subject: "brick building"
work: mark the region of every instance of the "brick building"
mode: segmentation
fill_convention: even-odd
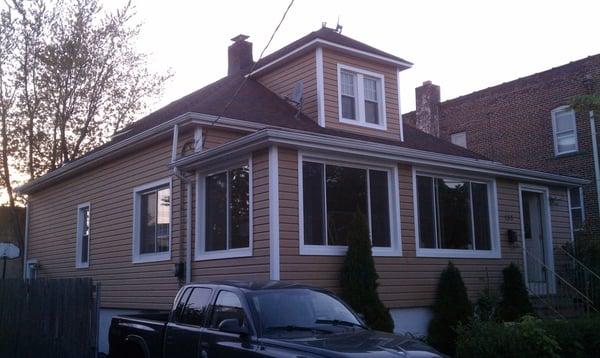
[[[477,152],[491,159],[513,166],[588,179],[589,184],[570,189],[571,220],[575,234],[587,228],[596,233],[600,232],[598,160],[598,150],[592,139],[599,131],[598,114],[574,112],[568,105],[574,96],[600,92],[600,54],[598,54],[554,68],[446,101],[440,103],[440,88],[428,81],[416,89],[417,110],[403,115],[404,122],[432,134]]]

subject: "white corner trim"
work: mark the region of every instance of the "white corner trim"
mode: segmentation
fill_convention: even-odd
[[[387,118],[386,114],[387,110],[385,100],[386,96],[385,91],[385,75],[360,68],[338,63],[337,66],[337,86],[338,92],[337,97],[339,122],[352,125],[382,130],[387,130]],[[380,124],[375,124],[366,122],[364,99],[364,94],[363,77],[366,76],[376,78],[378,81],[381,99],[379,103]],[[341,71],[344,70],[356,74],[356,82],[355,86],[356,94],[355,100],[356,106],[356,119],[347,119],[343,117],[342,110]]]
[[[413,166],[412,173],[413,207],[414,218],[416,257],[422,257],[451,258],[475,258],[498,259],[502,257],[501,246],[501,239],[499,225],[499,215],[496,179],[492,177],[473,176],[453,173],[453,171],[424,169],[422,170]],[[476,182],[485,182],[488,187],[488,203],[490,230],[491,250],[476,250],[431,248],[420,248],[420,234],[418,208],[417,175],[419,174],[434,176],[447,177],[461,179]]]
[[[317,94],[318,123],[322,127],[326,127],[325,115],[324,92],[324,77],[323,56],[323,52],[322,47],[317,47],[316,52],[316,72]]]
[[[279,220],[279,186],[278,163],[278,147],[275,145],[269,147],[269,201],[269,228],[270,264],[270,280],[280,280],[280,263]]]
[[[86,202],[78,205],[77,207],[76,224],[76,256],[75,264],[76,268],[88,268],[89,266],[90,257],[91,235],[91,206],[90,202]],[[82,225],[80,214],[82,208],[88,208],[88,215],[90,223],[88,228],[89,232],[88,238],[87,257],[87,261],[82,263],[81,250],[83,230]]]
[[[173,229],[172,211],[173,213],[172,177],[167,177],[169,178],[162,179],[138,186],[133,189],[133,216],[132,259],[132,263],[141,263],[171,260],[172,233]],[[139,193],[149,189],[158,187],[168,185],[169,187],[170,202],[169,215],[169,245],[168,243],[169,250],[164,252],[140,254],[139,251],[140,243],[139,222],[140,206]]]
[[[171,162],[175,162],[177,159],[178,142],[179,130],[179,125],[175,124],[173,127],[172,149],[171,154]]]
[[[194,152],[199,152],[203,150],[203,128],[199,126],[194,129]]]
[[[388,190],[390,221],[390,247],[372,247],[372,256],[393,257],[402,256],[402,246],[399,199],[400,200],[398,169],[397,164],[383,161],[365,161],[364,159],[333,155],[324,153],[306,152],[298,151],[298,188],[299,242],[300,240],[299,251],[300,255],[309,255],[342,256],[346,254],[347,246],[309,245],[304,243],[303,191],[303,179],[302,166],[303,160],[326,164],[340,165],[364,169],[369,169],[385,171],[388,173]]]
[[[404,142],[404,132],[403,119],[401,107],[401,100],[400,79],[400,71],[396,71],[397,86],[398,98],[398,112],[399,116],[400,132],[400,140]]]
[[[196,171],[196,204],[194,261],[202,261],[253,256],[253,182],[253,161],[251,156],[240,158],[236,158],[223,161],[216,167],[207,167],[204,172]],[[205,251],[205,234],[206,208],[205,202],[206,192],[205,178],[211,175],[227,171],[238,166],[248,164],[249,180],[249,235],[249,240],[248,247],[209,251]]]

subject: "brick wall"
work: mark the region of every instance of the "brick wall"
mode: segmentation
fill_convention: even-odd
[[[443,102],[440,106],[440,136],[448,141],[452,133],[466,131],[468,148],[480,153],[489,158],[509,165],[589,179],[591,183],[583,187],[586,221],[594,231],[600,232],[600,215],[598,211],[597,195],[594,180],[594,170],[590,123],[587,113],[578,113],[576,121],[579,153],[557,157],[554,153],[552,127],[551,110],[560,106],[568,104],[573,96],[586,94],[583,78],[590,73],[594,82],[594,93],[600,93],[600,55],[596,55],[555,68]],[[411,112],[403,116],[405,123],[411,125],[415,124],[415,113]],[[597,119],[596,126],[600,132],[599,124]]]

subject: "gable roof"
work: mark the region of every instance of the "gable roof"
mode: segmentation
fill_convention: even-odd
[[[375,55],[387,59],[402,63],[407,67],[414,65],[412,63],[399,57],[383,51],[341,34],[332,29],[323,26],[320,30],[314,31],[276,51],[264,57],[257,62],[254,67],[256,70],[260,69],[264,66],[296,51],[316,40],[322,40],[330,43]]]

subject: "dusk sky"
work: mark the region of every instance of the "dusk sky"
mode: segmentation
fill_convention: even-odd
[[[360,1],[338,0],[332,1],[296,0],[286,19],[268,50],[267,54],[320,27],[323,21],[334,28],[339,17],[344,34],[415,63],[414,67],[401,73],[401,96],[403,112],[414,109],[414,88],[427,79],[441,86],[442,99],[450,99],[470,92],[564,64],[600,52],[598,16],[600,12],[600,1],[463,1]],[[157,69],[171,68],[176,76],[166,85],[165,95],[151,108],[155,109],[226,75],[227,61],[226,54],[231,38],[240,33],[249,35],[254,45],[254,56],[256,60],[288,4],[288,0],[258,1],[171,1],[134,1],[138,11],[138,19],[144,22],[144,28],[139,44],[141,50],[153,53],[152,64]],[[122,0],[106,0],[106,8],[112,8],[126,2]]]

